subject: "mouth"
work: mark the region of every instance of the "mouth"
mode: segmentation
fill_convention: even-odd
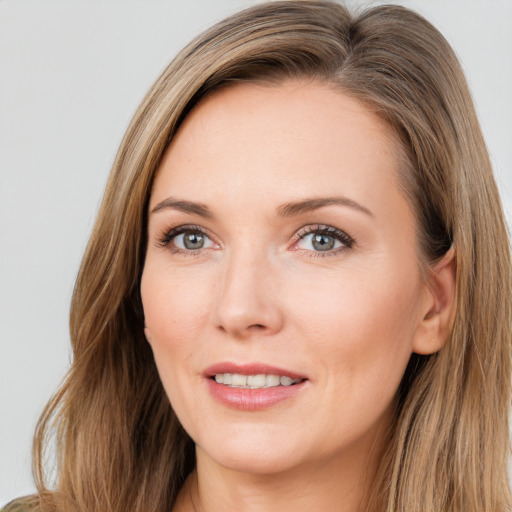
[[[304,378],[293,378],[289,375],[267,374],[252,374],[248,375],[237,373],[217,373],[209,377],[217,383],[231,388],[254,389],[264,389],[282,386],[292,386],[300,383],[304,381]]]
[[[209,391],[216,400],[231,408],[247,411],[253,411],[265,409],[284,401],[292,400],[306,389],[309,379],[305,376],[283,368],[257,363],[250,364],[218,363],[204,371],[203,376],[206,380]]]

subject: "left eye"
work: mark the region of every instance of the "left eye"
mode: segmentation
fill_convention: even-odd
[[[328,251],[342,246],[341,242],[333,237],[333,236],[321,233],[310,233],[302,238],[297,245],[299,248],[308,250],[321,251]]]
[[[311,230],[298,235],[299,239],[295,246],[295,247],[299,249],[317,252],[327,252],[343,248],[350,248],[352,245],[352,239],[344,233],[334,228],[325,228],[321,230]]]
[[[176,235],[172,240],[175,247],[179,249],[186,250],[197,250],[211,247],[214,245],[212,240],[207,236],[203,233],[198,231],[185,231],[180,234]]]

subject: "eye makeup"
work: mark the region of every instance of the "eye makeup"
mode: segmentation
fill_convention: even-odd
[[[302,251],[307,252],[309,257],[318,257],[335,256],[352,248],[355,242],[354,238],[350,236],[345,232],[339,229],[329,225],[318,224],[306,226],[299,230],[293,237],[295,241],[292,246],[292,250]],[[310,244],[311,249],[300,247],[301,242],[306,242]]]
[[[196,255],[202,250],[207,249],[214,248],[219,246],[213,240],[208,231],[202,226],[190,224],[185,224],[164,230],[162,234],[157,238],[156,245],[159,247],[169,249],[173,254]],[[182,238],[179,243],[176,242],[181,236]]]
[[[315,224],[303,227],[293,235],[290,250],[299,251],[310,257],[318,257],[335,256],[352,248],[356,240],[343,231],[330,225],[320,224]],[[219,244],[214,241],[215,237],[205,228],[199,225],[191,224],[186,224],[166,229],[157,237],[156,246],[170,250],[172,254],[198,255],[203,250],[220,248]]]

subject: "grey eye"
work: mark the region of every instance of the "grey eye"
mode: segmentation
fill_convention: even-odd
[[[314,234],[312,240],[312,246],[318,251],[326,251],[334,248],[335,240],[332,236],[324,234]]]
[[[316,232],[312,232],[302,237],[297,246],[299,248],[315,252],[325,252],[342,247],[344,244],[335,236],[326,233]]]
[[[212,247],[213,243],[205,234],[197,231],[190,231],[179,234],[175,237],[173,241],[174,244],[177,248],[187,250],[197,250],[205,248]]]
[[[188,249],[199,249],[203,247],[204,243],[204,238],[201,234],[195,233],[185,233],[183,240],[184,247]]]

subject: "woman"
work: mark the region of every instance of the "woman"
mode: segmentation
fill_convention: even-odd
[[[488,157],[464,77],[448,43],[426,20],[402,7],[378,7],[353,16],[337,3],[274,2],[249,9],[216,25],[185,48],[154,85],[139,108],[122,142],[75,288],[71,316],[74,363],[67,380],[41,417],[34,447],[39,496],[6,508],[69,511],[204,510],[471,511],[503,511],[511,508],[506,467],[509,446],[507,416],[510,393],[510,255],[504,220]],[[41,461],[48,438],[54,429],[58,445],[57,482],[53,492],[46,483]]]

